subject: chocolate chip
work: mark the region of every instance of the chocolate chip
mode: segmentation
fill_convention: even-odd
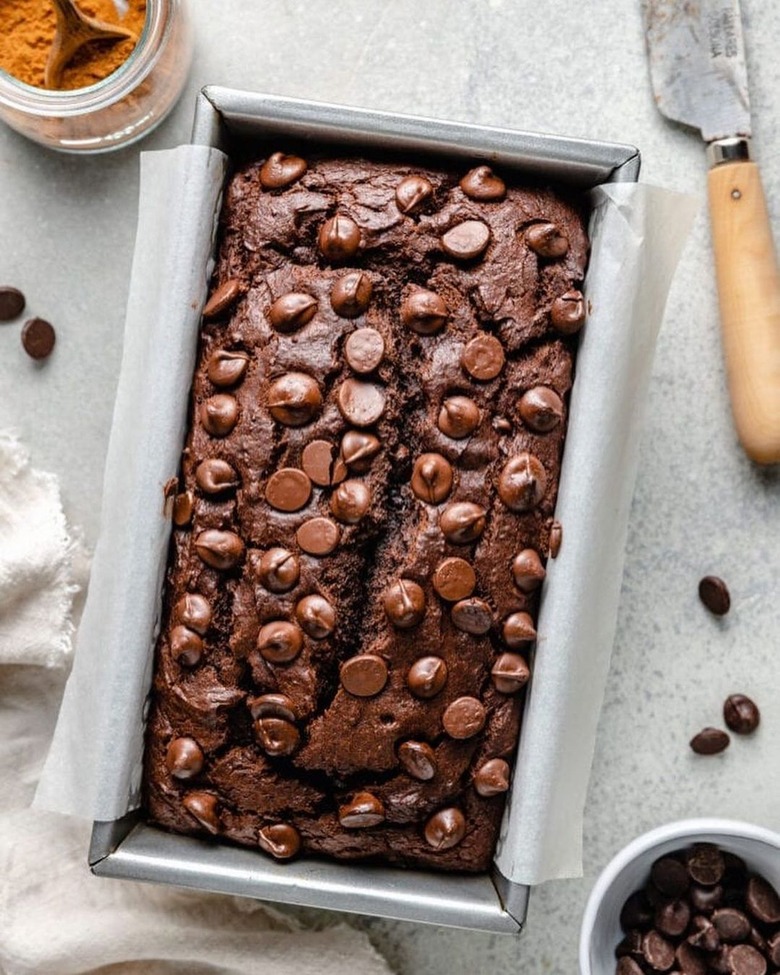
[[[728,747],[730,740],[728,734],[722,730],[711,727],[705,727],[691,739],[689,743],[692,750],[696,753],[702,755],[712,755],[717,754],[723,751]]]
[[[371,300],[373,285],[368,275],[361,271],[351,271],[337,279],[333,284],[330,295],[330,299],[333,310],[341,317],[351,319],[359,317],[368,309]]]
[[[661,893],[670,898],[678,898],[688,889],[689,883],[688,872],[683,863],[672,857],[662,857],[654,862],[651,869],[651,880],[654,885]]]
[[[547,475],[544,467],[536,456],[528,452],[523,452],[511,458],[504,466],[499,477],[498,486],[499,497],[510,510],[517,512],[530,511],[539,505],[545,494],[547,486]]]
[[[753,946],[742,944],[732,947],[727,958],[732,975],[766,975],[767,967],[767,961]]]
[[[383,603],[386,614],[395,627],[402,629],[407,629],[418,625],[423,619],[425,612],[425,595],[423,590],[418,584],[411,580],[403,578],[388,586],[384,594]]]
[[[516,586],[524,593],[530,593],[536,590],[541,584],[545,577],[546,573],[538,553],[534,550],[529,548],[521,551],[514,559],[512,563],[512,575]]]
[[[236,352],[223,349],[218,349],[210,357],[207,368],[207,375],[212,384],[218,387],[227,387],[236,385],[243,379],[248,365],[248,355],[242,352]]]
[[[483,507],[471,502],[457,502],[447,506],[442,513],[439,520],[440,527],[447,541],[453,544],[468,544],[478,539],[484,530],[485,526],[486,512]]]
[[[203,308],[202,315],[204,319],[211,320],[218,318],[228,311],[241,295],[242,289],[241,282],[237,279],[229,279],[224,282],[211,294]]]
[[[311,594],[300,600],[296,605],[295,616],[297,621],[305,633],[312,638],[319,640],[324,639],[334,632],[336,620],[336,612],[331,603],[323,597],[317,594]]]
[[[200,792],[189,792],[182,800],[182,804],[189,813],[211,834],[218,834],[220,827],[220,823],[217,810],[218,804],[216,797],[210,793]]]
[[[675,938],[681,936],[686,930],[691,918],[691,908],[685,900],[672,900],[661,904],[656,908],[654,919],[654,927],[665,936]]]
[[[309,424],[322,407],[322,396],[316,381],[308,374],[292,372],[280,377],[268,387],[268,405],[273,418],[287,426],[297,427]]]
[[[490,167],[483,165],[470,170],[461,180],[459,185],[464,193],[469,197],[477,201],[486,202],[498,201],[504,198],[506,194],[506,187],[504,181],[494,174]]]
[[[526,233],[526,241],[531,249],[541,257],[549,259],[554,259],[564,256],[569,248],[569,242],[558,226],[552,223],[538,223],[531,226]]]
[[[780,967],[780,930],[770,937],[767,943],[767,950],[769,961],[776,967]]]
[[[453,807],[440,810],[428,819],[425,825],[424,834],[426,841],[434,850],[443,851],[455,847],[463,840],[466,830],[466,823],[464,815],[459,809]]]
[[[708,887],[718,884],[722,879],[725,867],[723,855],[716,845],[706,843],[698,843],[693,845],[686,855],[686,866],[690,877],[697,884]]]
[[[337,487],[330,499],[330,507],[334,516],[343,523],[353,525],[359,523],[369,510],[371,499],[369,488],[360,480],[346,480]]]
[[[452,396],[444,400],[438,416],[438,427],[445,435],[454,439],[462,439],[471,435],[478,426],[480,419],[480,412],[475,402],[470,398],[463,396]]]
[[[296,468],[282,468],[274,473],[269,479],[266,485],[265,492],[266,499],[271,506],[280,511],[291,512],[299,510],[307,504],[310,498],[312,489],[311,481],[303,471]]]
[[[435,506],[445,500],[451,491],[453,483],[453,469],[449,462],[441,455],[437,453],[424,453],[416,460],[411,479],[411,486],[414,493],[418,498]]]
[[[748,882],[746,892],[746,905],[748,910],[755,919],[764,924],[775,924],[780,923],[780,897],[774,887],[764,878],[757,876],[752,876]]]
[[[700,599],[707,609],[714,614],[720,616],[725,615],[730,610],[730,593],[724,581],[716,576],[707,576],[701,579],[698,590]]]
[[[268,717],[273,717],[295,723],[296,718],[293,702],[287,695],[279,693],[269,693],[248,699],[247,703],[253,720]]]
[[[346,420],[358,427],[365,427],[376,423],[383,414],[385,406],[385,392],[383,388],[374,384],[360,381],[350,378],[341,383],[338,389],[336,397],[338,408]]]
[[[241,561],[245,549],[243,541],[233,532],[214,529],[207,529],[198,535],[194,543],[198,555],[207,565],[219,570],[228,570],[234,567]]]
[[[307,169],[306,161],[296,155],[286,155],[280,152],[275,152],[262,165],[259,172],[259,180],[264,189],[280,189],[288,186],[300,179]]]
[[[471,595],[476,585],[476,576],[473,568],[466,560],[455,557],[449,557],[439,563],[433,575],[432,582],[434,589],[443,599],[453,602],[467,598]]]
[[[733,943],[745,941],[750,933],[751,925],[747,916],[742,911],[728,907],[715,910],[711,917],[711,921],[717,931],[722,942]]]
[[[358,792],[350,802],[339,807],[338,814],[339,821],[342,826],[349,829],[360,828],[369,828],[382,823],[385,819],[385,811],[384,806],[380,799],[368,792]]]
[[[494,686],[498,692],[508,695],[515,694],[523,688],[530,678],[530,671],[528,665],[522,656],[514,653],[503,653],[496,660],[491,671],[491,676]]]
[[[349,366],[358,374],[367,374],[375,370],[382,361],[385,351],[385,346],[383,337],[376,329],[368,327],[356,330],[348,338],[345,344],[345,357]]]
[[[298,582],[300,574],[300,564],[296,555],[283,547],[274,547],[263,553],[258,566],[258,577],[261,584],[271,592],[282,593],[291,590]]]
[[[204,755],[198,743],[190,737],[180,737],[172,740],[167,748],[165,761],[166,767],[171,775],[178,780],[188,780],[195,777],[202,771],[204,763]]]
[[[436,776],[437,766],[434,750],[427,743],[414,741],[405,741],[398,747],[398,759],[405,771],[413,778],[420,781],[429,781]]]
[[[287,663],[295,659],[301,652],[303,645],[303,634],[301,628],[294,624],[283,620],[276,620],[262,625],[257,638],[257,648],[264,659],[274,664]]]
[[[257,841],[261,850],[279,860],[289,860],[299,852],[301,845],[301,838],[299,832],[294,826],[287,824],[276,824],[263,827],[258,831]]]
[[[40,360],[49,356],[53,350],[56,340],[56,334],[54,329],[48,321],[37,317],[27,321],[22,330],[21,339],[24,350],[33,359]]]
[[[271,305],[268,315],[270,322],[276,331],[284,333],[294,332],[310,322],[317,312],[318,304],[315,298],[305,293],[291,292],[281,296]]]
[[[238,416],[238,407],[236,399],[232,396],[227,394],[217,394],[207,399],[201,404],[200,411],[201,424],[209,435],[216,437],[225,437],[234,429]]]
[[[523,421],[534,432],[544,434],[548,433],[561,423],[563,415],[563,404],[561,399],[555,391],[545,386],[537,386],[525,392],[518,402],[518,410]]]
[[[502,636],[506,645],[512,649],[522,649],[530,642],[535,641],[537,635],[532,617],[528,612],[519,611],[509,615],[504,622],[502,629]]]
[[[619,923],[622,929],[627,932],[633,929],[647,929],[652,925],[653,913],[644,891],[638,890],[631,894],[624,903],[620,913]]]
[[[696,948],[684,941],[676,947],[675,958],[681,975],[707,975],[707,966],[705,958]]]
[[[692,906],[697,913],[702,914],[709,914],[722,905],[723,899],[723,887],[719,884],[709,888],[693,885],[691,886],[689,895]]]
[[[315,440],[306,445],[302,453],[301,463],[304,471],[314,484],[324,487],[330,487],[343,481],[347,474],[347,468],[343,460],[339,457],[337,447],[328,441],[322,440]]]
[[[257,742],[265,753],[273,757],[286,757],[292,755],[298,748],[300,744],[300,733],[294,723],[275,717],[263,717],[254,722],[253,729]]]
[[[372,654],[360,654],[349,659],[342,664],[340,670],[340,676],[341,684],[348,693],[360,697],[372,697],[380,693],[384,688],[388,678],[388,670],[385,661],[379,656]]]
[[[655,930],[651,930],[644,935],[642,941],[642,948],[644,959],[651,969],[658,972],[664,972],[670,969],[675,959],[675,951],[674,946]]]
[[[562,544],[563,530],[561,523],[554,519],[550,526],[548,547],[549,557],[553,559],[557,558]]]
[[[631,930],[622,940],[615,949],[615,957],[620,958],[627,956],[639,961],[643,960],[642,951],[642,932],[638,930]]]
[[[343,460],[350,468],[359,473],[364,473],[369,470],[374,459],[382,449],[381,441],[374,435],[358,431],[349,431],[342,437],[340,454]]]
[[[209,495],[217,495],[236,488],[239,483],[238,475],[231,465],[225,461],[217,458],[209,458],[202,461],[197,467],[195,476],[199,489]]]
[[[26,300],[22,291],[10,286],[0,286],[0,322],[8,322],[20,316],[24,310],[26,304]]]
[[[401,180],[396,188],[395,195],[398,208],[403,214],[410,214],[421,207],[424,203],[432,197],[435,188],[428,179],[420,175],[409,175]]]
[[[179,494],[175,496],[172,518],[174,524],[178,527],[183,527],[189,525],[192,519],[194,507],[194,495],[190,490]]]
[[[429,336],[439,331],[446,325],[449,315],[449,310],[443,298],[433,291],[417,288],[409,293],[403,300],[400,313],[403,324],[417,334]]]
[[[334,263],[344,262],[355,256],[359,249],[362,237],[360,229],[350,217],[338,214],[323,223],[318,235],[318,241],[319,249],[326,259]]]
[[[407,675],[406,682],[411,693],[416,697],[423,699],[430,699],[439,694],[446,684],[448,673],[447,665],[443,659],[435,656],[427,656],[418,659],[411,667]]]
[[[451,613],[452,622],[458,629],[473,635],[484,635],[489,631],[492,625],[492,611],[489,604],[485,600],[473,597],[458,601],[452,608]]]
[[[505,356],[503,347],[498,339],[491,335],[484,333],[480,333],[468,342],[461,355],[461,365],[473,378],[479,381],[489,381],[497,377],[503,369],[505,362]]]
[[[470,696],[463,696],[452,702],[446,709],[442,718],[442,723],[445,731],[450,737],[460,740],[471,738],[483,729],[486,719],[486,714],[484,706],[478,699]]]
[[[301,549],[311,555],[319,557],[331,554],[339,544],[340,532],[338,526],[328,518],[322,517],[315,517],[304,522],[298,529],[296,533],[296,540]]]
[[[737,734],[744,735],[754,733],[760,722],[760,711],[754,702],[747,696],[740,694],[733,694],[728,697],[724,703],[723,711],[724,715],[724,720],[728,728]]]
[[[176,603],[174,609],[174,617],[179,623],[201,635],[206,633],[210,625],[212,617],[212,610],[209,601],[202,595],[195,593],[186,593]]]
[[[554,300],[551,309],[551,322],[554,328],[559,332],[566,335],[576,334],[584,323],[586,315],[586,309],[584,297],[579,290],[570,290]]]
[[[498,758],[492,758],[483,763],[474,775],[472,783],[475,790],[480,796],[488,797],[504,793],[509,789],[510,767],[505,760]]]
[[[479,257],[486,249],[490,240],[490,230],[485,223],[475,220],[467,220],[453,227],[442,236],[441,241],[444,251],[455,259],[468,261]]]
[[[720,939],[716,929],[707,918],[700,916],[695,916],[691,923],[691,932],[686,941],[693,946],[707,952],[712,952],[717,950],[720,946]]]
[[[627,956],[619,958],[616,968],[616,975],[644,975],[644,971],[638,963],[633,959]]]

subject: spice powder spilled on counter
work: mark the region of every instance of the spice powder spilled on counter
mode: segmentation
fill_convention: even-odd
[[[0,68],[20,81],[35,87],[44,88],[44,70],[55,33],[56,17],[50,0],[0,0]],[[77,53],[65,69],[60,88],[69,90],[86,87],[101,81],[119,68],[127,59],[136,45],[136,40],[128,39],[117,42],[97,41],[88,44]],[[88,16],[127,28],[139,38],[146,16],[147,0],[126,0],[127,13],[121,16],[113,0],[77,0],[77,7]]]

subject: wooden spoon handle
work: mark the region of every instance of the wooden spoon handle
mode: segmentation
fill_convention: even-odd
[[[761,178],[757,165],[749,160],[720,164],[709,171],[708,188],[723,340],[734,420],[741,443],[751,459],[762,464],[780,463],[780,280]]]

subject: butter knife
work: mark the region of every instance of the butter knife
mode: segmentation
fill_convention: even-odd
[[[738,435],[748,457],[761,464],[780,462],[780,280],[760,173],[751,156],[751,127],[749,97],[739,0],[645,0],[644,9],[651,79],[658,108],[669,119],[699,129],[708,148],[708,192],[723,342],[733,415]]]

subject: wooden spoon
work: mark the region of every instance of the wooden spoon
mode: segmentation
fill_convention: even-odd
[[[45,69],[44,81],[46,89],[60,89],[64,69],[79,50],[88,43],[99,40],[116,42],[127,39],[136,39],[136,35],[131,31],[85,15],[76,7],[74,0],[51,0],[57,17],[56,31]]]

